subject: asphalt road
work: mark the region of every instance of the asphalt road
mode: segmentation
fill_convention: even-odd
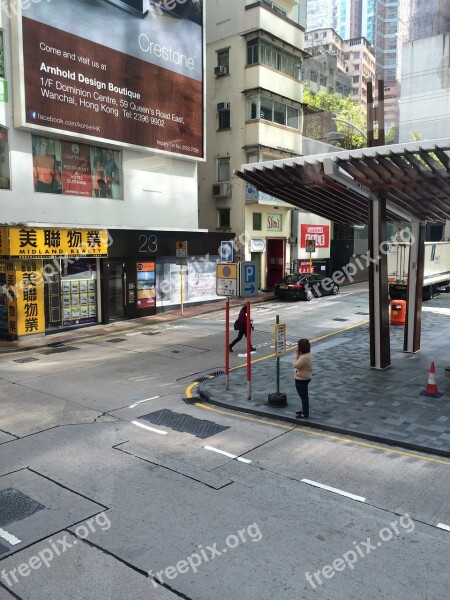
[[[194,380],[223,368],[224,311],[71,344],[61,352],[42,350],[0,356],[0,600],[14,598],[26,600],[131,600],[188,598],[194,600],[282,600],[318,598],[325,600],[441,600],[448,596],[450,532],[437,526],[450,524],[449,490],[450,462],[438,457],[420,455],[280,423],[182,401],[195,393]],[[275,315],[287,324],[288,340],[293,344],[300,337],[313,338],[367,320],[367,294],[363,285],[344,288],[339,296],[306,302],[263,303],[252,310],[256,328],[252,338],[258,357],[272,353]],[[236,351],[231,357],[234,366],[243,362]]]

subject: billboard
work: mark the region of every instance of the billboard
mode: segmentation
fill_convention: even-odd
[[[301,224],[300,229],[300,248],[306,249],[306,240],[314,240],[317,249],[323,248],[325,249],[329,248],[330,242],[330,229],[329,225],[321,225],[305,224]]]
[[[203,0],[172,0],[161,4],[149,3],[153,10],[141,11],[139,2],[113,2],[106,0],[54,0],[21,4],[14,13],[13,38],[18,63],[15,67],[15,125],[30,130],[44,131],[103,142],[113,142],[127,147],[146,148],[196,158],[204,158],[203,25],[202,12]]]

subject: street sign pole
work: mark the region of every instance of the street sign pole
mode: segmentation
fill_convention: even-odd
[[[226,384],[226,389],[229,390],[229,332],[229,296],[226,299],[226,317],[225,321],[226,325],[225,334],[225,362]]]
[[[181,261],[180,268],[180,274],[181,302],[181,316],[185,315],[184,314],[184,310],[183,306],[184,296],[183,290],[184,286],[183,275],[183,261]]]
[[[280,359],[278,354],[277,352],[276,363],[276,391],[277,395],[279,395],[280,383]],[[276,315],[276,325],[279,325],[279,315]]]
[[[285,356],[286,352],[286,328],[285,324],[279,324],[279,315],[276,315],[275,336],[275,345],[276,367],[276,393],[269,393],[268,398],[268,405],[274,407],[281,408],[287,406],[287,395],[280,391],[280,356]]]
[[[247,310],[246,337],[247,343],[247,400],[252,400],[251,381],[251,361],[250,357],[251,353],[251,341],[250,339],[251,325],[250,302],[248,301],[246,302]]]

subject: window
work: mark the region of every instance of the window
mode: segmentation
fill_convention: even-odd
[[[318,79],[318,75],[316,71],[312,70],[311,70],[310,74],[310,78],[311,82],[317,83]]]
[[[298,71],[301,65],[301,57],[297,56],[286,51],[262,38],[258,37],[247,41],[247,65],[259,64],[263,64],[292,77],[298,77]]]
[[[230,181],[230,157],[222,157],[217,159],[217,182],[223,182]]]
[[[231,127],[231,123],[230,108],[228,107],[229,108],[219,109],[218,112],[218,120],[219,118],[218,129],[221,130],[230,129]]]
[[[262,230],[262,213],[253,213],[253,230],[260,231]]]
[[[353,76],[352,79],[353,83],[359,83],[360,79],[359,76]]]
[[[259,161],[259,156],[258,152],[251,152],[247,153],[247,164],[260,162]]]
[[[230,228],[231,219],[230,218],[231,213],[231,209],[226,208],[228,209],[218,209],[218,228]]]
[[[267,96],[259,95],[247,98],[246,103],[246,116],[247,120],[258,119],[262,119],[295,129],[299,129],[300,119],[300,112],[298,108],[284,103]]]
[[[263,4],[264,5],[270,8],[281,15],[287,17],[287,12],[283,9],[274,3],[270,0],[262,0]]]
[[[226,50],[221,50],[217,52],[217,65],[218,67],[222,67],[221,71],[223,71],[223,74],[229,73],[229,49],[224,49]]]
[[[120,151],[102,147],[97,147],[75,142],[69,142],[47,137],[32,135],[32,145],[34,188],[36,192],[80,196],[119,199],[123,199],[121,179],[122,155]],[[62,163],[62,156],[66,157]]]
[[[320,85],[326,87],[327,85],[327,77],[323,75],[320,75]]]

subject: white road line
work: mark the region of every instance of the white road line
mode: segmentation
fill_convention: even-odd
[[[361,502],[365,502],[366,498],[349,493],[323,484],[319,483],[306,479],[302,479],[301,481],[310,485],[316,487],[338,494],[355,500]]]
[[[450,531],[450,526],[442,523],[438,523],[437,526],[437,528],[444,529],[442,530]]]
[[[129,336],[133,336],[142,334],[145,332],[139,331],[138,332],[128,333],[125,335]]]
[[[134,421],[131,423],[141,428],[157,433],[163,435],[167,435],[168,432],[156,429],[142,424],[136,421]]]
[[[204,449],[212,451],[226,456],[230,458],[232,458],[244,463],[249,464],[252,462],[251,460],[239,457],[238,456],[219,449],[209,446],[204,446]]]
[[[133,408],[137,406],[142,403],[159,398],[161,396],[155,396],[150,398],[149,398],[139,401],[134,404],[130,405],[129,408]]]
[[[18,538],[4,530],[0,528],[0,537],[2,538],[12,545],[16,545],[21,543],[22,542]]]

